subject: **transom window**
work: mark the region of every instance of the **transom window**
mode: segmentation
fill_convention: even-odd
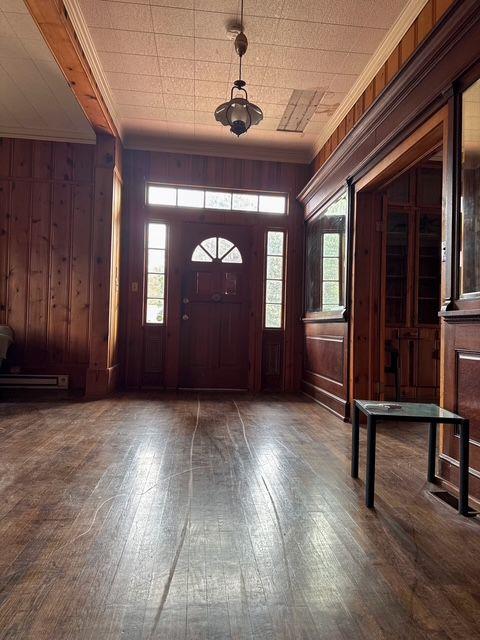
[[[194,262],[218,262],[234,264],[235,263],[239,264],[243,262],[241,254],[238,248],[230,241],[221,237],[211,237],[206,239],[196,246],[192,254],[191,260]]]
[[[148,184],[147,189],[147,205],[204,209],[225,210],[244,212],[261,213],[282,215],[286,213],[287,199],[285,195],[234,192],[177,187],[166,185],[158,185]]]

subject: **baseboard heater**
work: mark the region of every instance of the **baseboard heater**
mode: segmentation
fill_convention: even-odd
[[[68,375],[39,375],[17,374],[0,374],[0,389],[22,389],[68,389],[69,377]]]

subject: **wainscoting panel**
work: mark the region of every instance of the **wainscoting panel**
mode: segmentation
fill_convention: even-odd
[[[303,391],[344,419],[348,417],[347,374],[347,363],[346,344],[347,326],[345,322],[335,323],[307,323],[305,324],[304,341],[304,362],[302,386]]]

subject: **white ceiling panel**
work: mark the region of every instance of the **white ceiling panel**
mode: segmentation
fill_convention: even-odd
[[[27,10],[23,0],[0,0],[0,135],[6,136],[89,142],[95,142],[95,136],[85,116],[33,20]]]

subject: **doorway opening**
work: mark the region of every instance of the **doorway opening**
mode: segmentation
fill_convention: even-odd
[[[442,156],[440,148],[427,159],[393,179],[382,188],[382,200],[379,352],[379,400],[415,401],[439,403],[440,365],[440,324],[438,314],[441,304],[442,181]]]
[[[397,148],[356,184],[356,196],[352,274],[352,312],[350,378],[351,397],[378,400],[391,400],[440,403],[440,368],[441,338],[439,313],[442,305],[442,253],[444,158],[445,145],[443,138],[445,113],[441,112]]]

